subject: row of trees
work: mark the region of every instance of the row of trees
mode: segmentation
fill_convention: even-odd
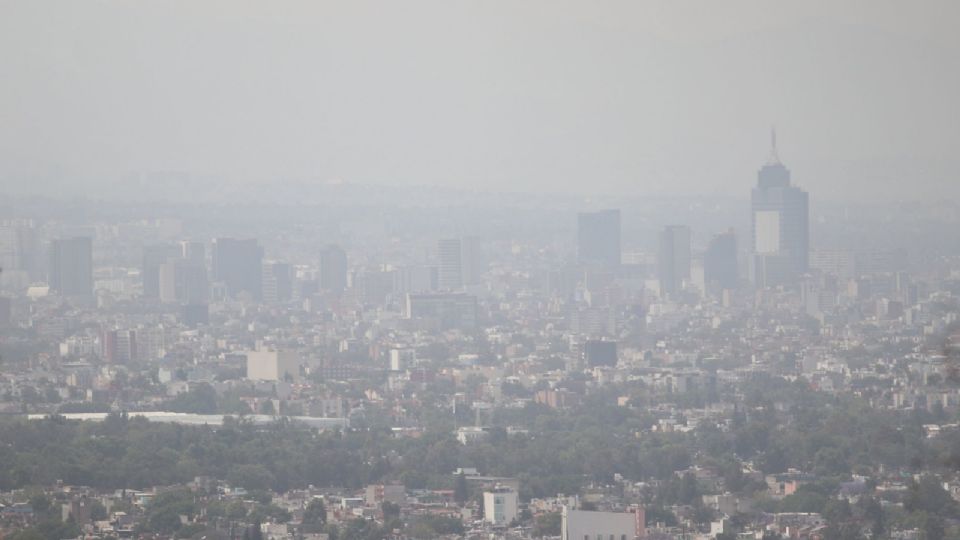
[[[311,484],[356,487],[383,481],[401,481],[410,488],[452,488],[451,470],[469,465],[492,475],[525,476],[526,497],[575,492],[584,482],[612,482],[615,473],[632,480],[664,479],[696,462],[719,469],[731,491],[754,489],[742,476],[742,461],[752,461],[763,473],[778,473],[793,467],[825,477],[841,477],[856,473],[870,475],[881,467],[916,472],[954,469],[960,462],[960,437],[949,435],[931,441],[922,436],[924,418],[896,412],[874,410],[857,401],[835,399],[773,379],[745,388],[746,399],[728,429],[704,422],[692,433],[650,433],[653,416],[599,401],[589,402],[577,411],[558,411],[532,404],[520,411],[500,411],[494,420],[502,425],[524,425],[530,436],[509,436],[496,428],[487,442],[465,446],[454,441],[450,427],[442,423],[419,438],[395,438],[387,428],[318,433],[281,421],[262,429],[242,421],[230,421],[220,428],[149,423],[141,418],[114,414],[101,423],[78,423],[54,417],[41,421],[10,420],[0,422],[0,440],[11,443],[0,447],[0,489],[49,484],[56,480],[103,488],[146,487],[186,482],[198,475],[213,476],[250,489],[286,490]]]
[[[420,438],[399,438],[383,427],[333,432],[315,432],[282,420],[262,428],[240,420],[229,420],[221,427],[152,424],[143,419],[115,413],[101,423],[81,423],[53,417],[40,421],[0,420],[0,425],[0,488],[4,490],[63,482],[102,488],[142,488],[183,483],[205,474],[251,490],[285,490],[313,485],[358,488],[371,483],[401,482],[408,488],[453,488],[462,501],[469,497],[450,472],[459,467],[475,467],[490,475],[520,477],[523,499],[579,492],[587,482],[612,483],[616,474],[633,481],[659,481],[654,505],[696,504],[701,494],[690,479],[673,474],[696,464],[718,471],[727,490],[749,496],[765,485],[744,474],[744,462],[750,462],[764,473],[780,473],[791,467],[814,473],[821,481],[820,492],[806,491],[784,501],[782,509],[824,510],[825,500],[832,499],[839,483],[857,473],[876,477],[881,468],[909,473],[954,472],[960,462],[960,435],[948,433],[934,440],[922,436],[923,414],[875,410],[854,398],[835,398],[777,378],[762,378],[742,384],[737,409],[729,426],[703,423],[691,433],[651,433],[655,418],[646,412],[616,406],[603,395],[592,396],[577,410],[559,411],[533,404],[523,409],[496,411],[496,427],[487,441],[465,446],[455,442],[449,420],[440,414],[430,417],[427,432]],[[942,494],[921,483],[923,497],[902,501],[909,514],[952,518],[955,505],[909,502],[942,498]],[[515,424],[529,429],[529,435],[508,436],[503,427]],[[266,505],[253,517],[268,518],[272,510]]]

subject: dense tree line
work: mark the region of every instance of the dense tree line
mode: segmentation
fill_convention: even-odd
[[[57,481],[106,489],[137,488],[184,483],[200,475],[214,476],[254,491],[284,491],[309,485],[358,488],[370,483],[401,482],[408,488],[452,488],[461,500],[468,498],[464,484],[450,473],[459,467],[474,467],[489,475],[520,477],[523,498],[577,493],[588,483],[612,483],[615,473],[634,481],[654,480],[658,488],[651,498],[652,510],[678,504],[693,505],[705,520],[711,516],[699,508],[700,488],[688,477],[674,473],[694,465],[708,466],[721,475],[728,490],[748,496],[765,488],[762,482],[744,474],[743,463],[748,461],[766,475],[795,468],[814,473],[818,482],[766,509],[784,511],[815,511],[840,517],[833,521],[882,528],[872,506],[836,511],[830,509],[838,485],[856,473],[875,478],[881,468],[903,474],[953,472],[960,466],[960,435],[951,432],[933,440],[923,437],[922,424],[933,420],[928,413],[876,410],[854,397],[836,397],[812,391],[805,384],[762,377],[741,385],[732,421],[722,426],[706,421],[690,433],[653,433],[655,417],[645,410],[616,406],[606,396],[591,396],[577,410],[559,411],[533,404],[518,410],[498,410],[488,441],[463,446],[453,438],[454,416],[438,408],[426,415],[427,431],[418,438],[397,437],[373,420],[359,430],[317,432],[282,420],[265,427],[232,418],[219,427],[151,423],[143,419],[114,413],[101,423],[68,421],[59,416],[37,421],[10,419],[0,422],[0,490],[48,485]],[[906,516],[935,531],[940,521],[957,516],[953,500],[924,480],[902,501]],[[507,436],[506,425],[524,426],[528,434]],[[272,510],[265,504],[254,517],[268,519]],[[445,524],[421,523],[419,527],[446,530]],[[697,399],[713,400],[716,390]],[[170,517],[160,515],[156,527]],[[223,508],[224,516],[238,509]],[[371,532],[357,529],[357,536]]]
[[[778,384],[775,379],[746,388],[745,399],[727,428],[704,422],[693,433],[651,433],[652,417],[641,412],[600,402],[588,403],[577,411],[563,412],[532,404],[523,410],[498,412],[494,421],[501,425],[523,425],[530,434],[509,436],[504,429],[494,428],[488,441],[463,447],[454,440],[451,425],[442,422],[418,438],[395,438],[387,428],[318,432],[280,421],[264,428],[231,418],[223,427],[152,424],[140,418],[114,414],[101,423],[81,423],[53,417],[40,421],[8,420],[0,424],[0,490],[62,481],[103,488],[137,488],[186,482],[199,475],[213,476],[250,489],[286,490],[307,485],[354,487],[387,480],[401,481],[410,488],[454,488],[455,480],[449,474],[458,467],[473,466],[487,474],[525,477],[526,497],[576,492],[585,482],[611,482],[615,473],[634,480],[669,479],[674,472],[696,463],[717,468],[733,491],[751,488],[742,476],[741,460],[752,461],[763,473],[778,473],[794,467],[824,477],[844,477],[856,472],[869,475],[880,467],[914,472],[955,469],[960,462],[960,437],[950,434],[928,441],[921,431],[926,418],[899,412],[875,410],[854,399],[842,400],[815,393],[797,384]]]

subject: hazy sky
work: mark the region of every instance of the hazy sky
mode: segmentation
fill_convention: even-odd
[[[869,197],[946,198],[960,196],[960,104],[960,3],[954,1],[621,1],[361,1],[325,2],[0,0],[0,178],[5,183],[52,178],[84,185],[91,179],[117,180],[136,171],[179,171],[237,181],[275,182],[290,177],[392,184],[427,184],[519,190],[605,191],[638,194],[707,192],[745,197],[767,155],[770,124],[777,124],[781,157],[815,199]]]

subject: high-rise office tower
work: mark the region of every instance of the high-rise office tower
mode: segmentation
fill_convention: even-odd
[[[214,240],[213,247],[213,279],[225,283],[229,296],[235,296],[244,292],[250,294],[256,301],[262,297],[262,267],[263,249],[255,239],[240,240],[229,238],[219,238]]]
[[[159,298],[162,303],[197,304],[206,304],[209,297],[209,286],[206,267],[192,260],[181,258],[171,258],[159,267]]]
[[[434,291],[438,288],[438,270],[436,266],[415,265],[400,267],[395,274],[396,283],[393,288],[397,293],[420,293]]]
[[[190,241],[183,241],[179,243],[181,251],[180,256],[193,264],[204,266],[206,265],[206,253],[205,246],[202,242]]]
[[[735,233],[731,230],[716,235],[711,239],[704,255],[704,280],[708,290],[716,292],[726,289],[736,289],[739,279],[739,274],[737,252],[737,239]]]
[[[395,292],[398,281],[397,277],[398,271],[381,267],[377,269],[367,269],[351,273],[351,294],[362,303],[375,305],[383,303],[389,295]]]
[[[752,191],[752,265],[751,278],[760,286],[774,286],[793,282],[808,269],[809,246],[809,216],[808,193],[791,184],[790,172],[780,161],[777,152],[775,131],[771,136],[772,149],[770,159],[758,172],[758,184]]]
[[[92,239],[88,237],[74,237],[54,240],[51,244],[50,255],[49,284],[51,289],[64,296],[93,297],[92,244]]]
[[[578,259],[581,264],[598,264],[610,268],[617,268],[621,263],[621,224],[620,211],[615,209],[592,212],[583,212],[578,215]]]
[[[157,276],[156,282],[157,288],[157,292],[156,296],[162,303],[173,303],[178,301],[177,294],[177,276],[178,264],[182,260],[178,258],[171,258],[159,265],[156,270]],[[146,296],[147,288],[145,283],[144,291]]]
[[[477,321],[477,297],[462,293],[432,293],[430,294],[407,294],[404,312],[404,317],[408,319],[427,319],[442,329],[460,328],[465,329],[475,328]]]
[[[264,265],[263,274],[263,299],[266,304],[281,303],[290,301],[293,295],[293,267],[289,263],[273,262]]]
[[[176,246],[168,244],[158,244],[144,247],[143,252],[141,271],[141,277],[143,292],[143,296],[149,298],[158,298],[160,295],[160,269],[162,265],[166,264],[169,260],[179,258],[181,254],[181,250]]]
[[[39,237],[32,220],[26,219],[0,220],[0,267],[3,271],[0,275],[0,287],[8,287],[14,289],[26,287],[33,280],[42,279],[42,267]]]
[[[347,284],[347,278],[348,264],[346,252],[341,247],[334,245],[328,245],[323,248],[320,253],[319,270],[319,285],[321,290],[339,293],[345,291]]]
[[[691,274],[691,233],[689,227],[677,225],[665,227],[660,235],[658,264],[661,293],[665,295],[673,295],[682,290],[685,281],[689,281]]]
[[[462,246],[461,240],[457,238],[450,239],[442,239],[438,241],[438,256],[439,260],[438,281],[439,289],[448,291],[459,290],[463,285],[463,269]]]

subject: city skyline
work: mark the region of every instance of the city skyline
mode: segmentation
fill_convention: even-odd
[[[253,1],[0,0],[0,384],[0,539],[13,540],[960,540],[960,181],[960,69],[960,4],[954,0],[730,1],[418,0]]]

